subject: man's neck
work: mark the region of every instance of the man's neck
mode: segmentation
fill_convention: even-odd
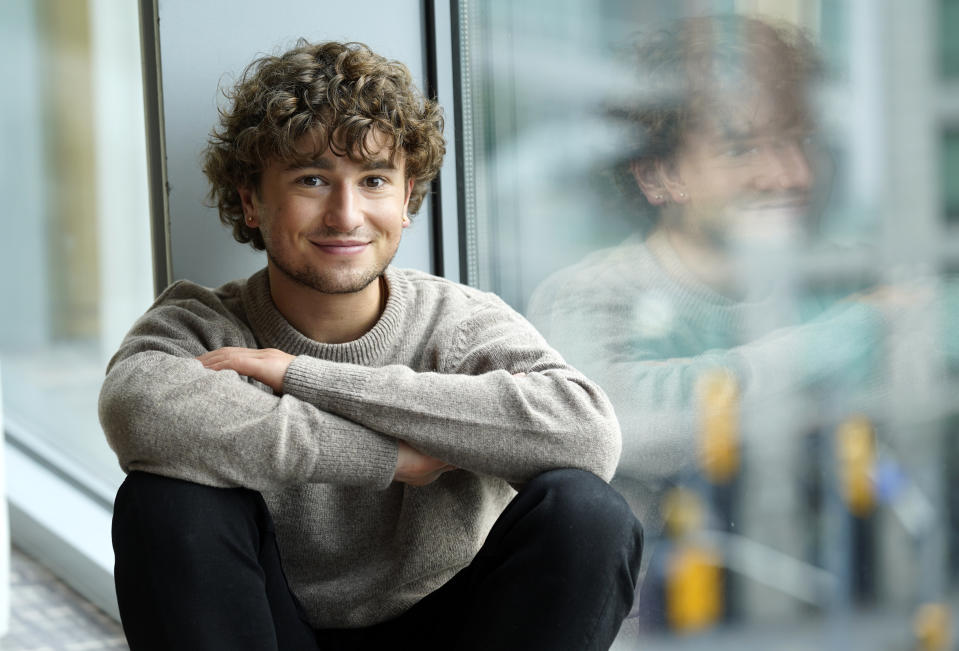
[[[271,297],[278,310],[294,328],[309,338],[322,343],[343,343],[359,339],[376,324],[385,306],[387,294],[386,282],[382,276],[360,291],[340,294],[329,294],[317,291],[293,279],[270,264],[268,270]]]
[[[682,265],[695,279],[718,293],[732,297],[736,294],[734,287],[733,266],[725,251],[719,251],[712,245],[679,229],[660,223],[648,236],[648,240],[658,240],[661,245],[669,247]],[[656,256],[656,246],[651,249]]]

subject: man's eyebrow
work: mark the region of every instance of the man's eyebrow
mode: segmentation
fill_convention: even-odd
[[[398,168],[389,160],[384,158],[364,161],[361,167],[366,171],[382,170],[389,171],[394,171]]]
[[[315,168],[327,170],[334,168],[331,162],[323,158],[311,159],[304,158],[290,161],[286,167],[286,171],[295,171],[310,168]]]
[[[315,159],[299,160],[291,161],[287,166],[287,171],[294,171],[309,168],[314,168],[324,170],[332,170],[334,167],[333,161],[325,157]],[[379,159],[365,160],[359,165],[363,171],[374,171],[378,170],[391,171],[396,171],[396,166],[389,159],[383,158],[377,158]]]
[[[760,130],[756,125],[751,122],[738,121],[734,120],[720,120],[717,125],[716,130],[716,134],[721,140],[738,141],[747,140],[757,137]]]
[[[807,132],[813,130],[813,125],[805,114],[798,112],[794,112],[789,114],[777,116],[777,118],[763,123],[757,123],[750,120],[724,119],[717,120],[716,133],[719,138],[729,141],[745,141],[763,137],[770,134],[787,134],[797,132]]]
[[[805,133],[809,132],[813,129],[808,125],[796,122],[795,124],[787,124],[741,129],[733,127],[721,128],[717,129],[717,137],[720,141],[729,142],[745,142],[759,139],[771,136],[791,136],[797,133]]]

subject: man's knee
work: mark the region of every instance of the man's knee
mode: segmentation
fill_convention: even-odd
[[[177,479],[141,472],[133,472],[128,475],[118,491],[114,507],[113,529],[114,545],[119,554],[126,545],[162,545],[168,548],[191,548],[198,551],[206,543],[224,539],[224,534],[255,536],[267,516],[261,495],[251,490],[215,488]]]
[[[221,489],[135,471],[128,476],[118,492],[114,512],[113,539],[116,556],[115,579],[120,614],[131,648],[148,649],[276,648],[278,633],[283,635],[280,648],[311,648],[312,631],[302,623],[282,572],[268,509],[259,492],[239,488]]]
[[[536,509],[544,514],[560,535],[580,544],[584,543],[593,548],[610,547],[615,550],[624,550],[631,559],[630,565],[638,566],[643,546],[643,533],[642,526],[623,497],[607,483],[592,473],[576,469],[558,469],[543,473],[532,480],[523,488],[523,492],[532,491],[531,497],[540,501]]]
[[[568,522],[586,520],[594,526],[632,529],[639,524],[624,498],[609,484],[590,472],[576,469],[556,469],[541,474],[529,482],[523,489],[540,493],[548,509],[558,517],[562,517]]]

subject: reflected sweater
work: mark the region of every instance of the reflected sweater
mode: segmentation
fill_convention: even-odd
[[[659,531],[661,493],[676,477],[698,466],[702,449],[699,443],[701,411],[696,382],[718,369],[735,377],[747,445],[781,445],[783,431],[764,426],[766,419],[788,413],[784,406],[810,392],[824,392],[853,402],[853,394],[867,385],[876,396],[876,352],[883,341],[884,323],[880,312],[862,302],[815,299],[795,306],[774,295],[758,301],[735,301],[718,293],[693,276],[664,237],[644,239],[636,235],[613,248],[596,252],[577,264],[557,272],[538,287],[530,301],[528,317],[565,357],[599,383],[612,401],[623,430],[623,451],[614,484],[628,497],[651,541]],[[812,409],[803,412],[815,416],[818,412]]]
[[[470,562],[513,493],[511,486],[555,467],[580,467],[609,480],[621,451],[618,425],[605,394],[562,359],[522,317],[493,295],[415,271],[389,268],[385,275],[390,293],[383,314],[371,330],[353,342],[325,345],[305,337],[287,322],[272,303],[266,270],[212,290],[184,281],[173,284],[134,326],[109,364],[100,399],[100,420],[124,471],[140,470],[214,486],[242,486],[262,491],[276,523],[278,543],[289,583],[315,628],[367,626],[399,615]],[[285,375],[282,395],[232,371],[208,371],[194,357],[224,346],[280,349],[297,356]],[[392,481],[399,440],[459,468],[420,488]]]

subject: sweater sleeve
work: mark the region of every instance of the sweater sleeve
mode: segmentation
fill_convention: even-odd
[[[526,320],[496,299],[492,299],[458,323],[451,336],[446,365],[438,372],[417,372],[400,364],[375,368],[299,356],[290,366],[284,380],[284,392],[329,412],[410,443],[419,450],[464,469],[521,483],[544,471],[561,467],[577,467],[609,480],[617,464],[621,443],[619,428],[610,403],[598,387],[564,362]]]
[[[100,395],[99,412],[104,432],[125,471],[140,470],[216,486],[242,486],[263,490],[294,483],[317,482],[384,487],[390,483],[396,465],[397,443],[357,423],[323,411],[290,395],[279,397],[231,371],[207,371],[194,357],[223,346],[255,346],[252,335],[218,302],[207,296],[180,297],[175,288],[135,324],[109,365]]]

